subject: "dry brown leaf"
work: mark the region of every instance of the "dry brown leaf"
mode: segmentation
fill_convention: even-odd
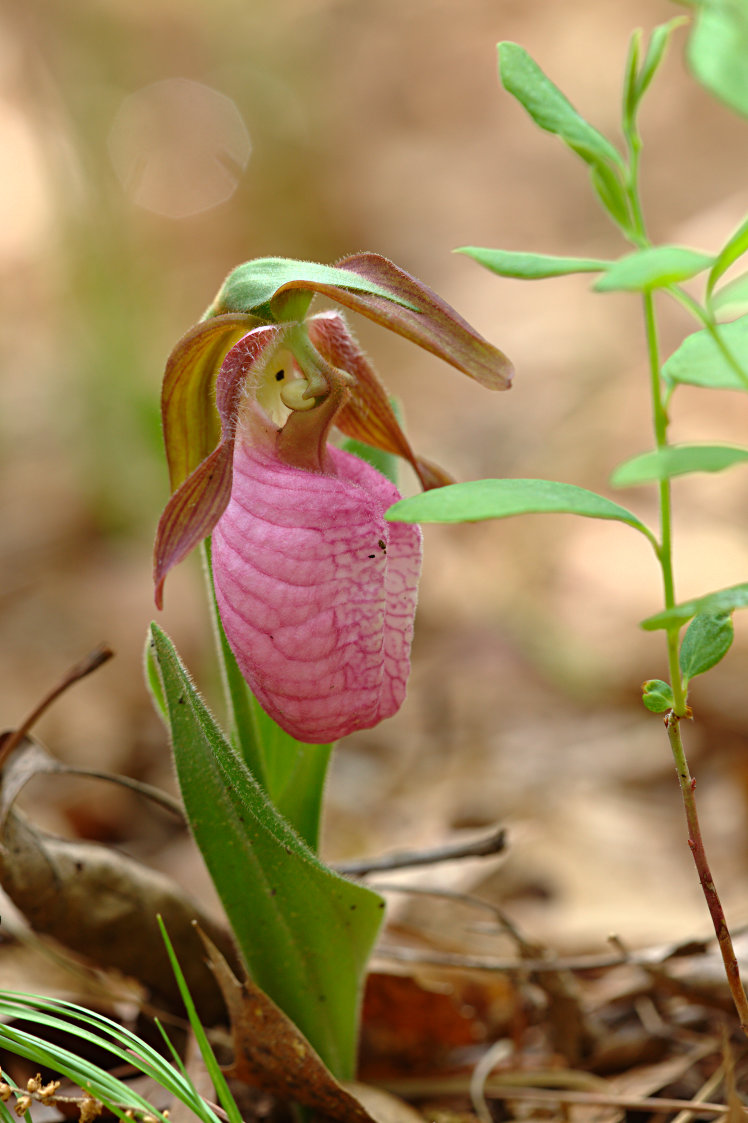
[[[373,1123],[373,1118],[355,1097],[348,1092],[332,1075],[303,1034],[267,995],[249,979],[239,980],[212,941],[201,932],[211,965],[229,1011],[234,1047],[234,1061],[228,1072],[229,1076],[266,1091],[285,1101],[294,1101],[338,1123]]]
[[[153,1001],[175,1011],[183,1009],[177,986],[155,918],[161,914],[202,1020],[211,1025],[225,1020],[223,1001],[213,975],[205,963],[191,923],[196,919],[235,963],[237,958],[230,937],[169,878],[112,849],[95,843],[66,841],[37,831],[24,816],[12,809],[7,814],[0,839],[0,884],[36,933],[54,938],[66,948],[102,968],[113,968],[140,981],[150,991]]]

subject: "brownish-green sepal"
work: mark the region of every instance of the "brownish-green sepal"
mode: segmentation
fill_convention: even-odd
[[[449,305],[428,287],[384,257],[373,253],[361,253],[338,261],[336,268],[350,273],[392,294],[389,298],[372,293],[350,290],[334,285],[318,285],[314,291],[327,296],[419,345],[459,369],[489,389],[509,389],[514,370],[508,357],[482,337]],[[298,287],[293,282],[285,287]]]
[[[243,313],[234,313],[219,316],[196,325],[182,337],[168,358],[162,389],[162,423],[172,493],[216,447],[220,436],[220,421],[214,402],[215,381],[223,359],[230,348],[260,322],[256,317]]]
[[[425,490],[454,482],[448,474],[415,455],[397,419],[383,386],[373,368],[357,343],[340,314],[328,311],[307,320],[309,338],[320,353],[333,367],[342,369],[354,375],[356,381],[345,403],[335,418],[335,426],[346,436],[387,453],[402,457],[411,464]]]
[[[163,585],[168,572],[211,532],[229,502],[231,491],[234,440],[239,402],[246,380],[277,348],[289,325],[259,327],[243,335],[240,346],[234,346],[215,379],[215,403],[213,407],[220,424],[217,446],[211,450],[179,485],[173,493],[159,521],[154,552],[154,576],[156,605],[160,609],[163,603]]]
[[[277,321],[288,318],[291,310],[295,319],[304,315],[290,298],[296,293],[317,293],[359,313],[426,349],[491,389],[508,389],[514,370],[509,359],[480,335],[431,289],[384,257],[373,253],[362,253],[345,258],[332,267],[283,259],[263,259],[240,266],[230,274],[208,313],[213,316],[223,312],[252,311]],[[350,276],[350,284],[345,283],[346,275]]]

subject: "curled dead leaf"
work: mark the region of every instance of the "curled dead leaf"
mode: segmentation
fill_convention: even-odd
[[[366,1109],[357,1096],[336,1080],[305,1037],[271,999],[249,979],[240,981],[213,942],[201,931],[209,962],[214,972],[229,1011],[234,1048],[234,1061],[228,1072],[229,1076],[266,1091],[285,1101],[293,1101],[339,1123],[410,1123],[415,1113],[403,1103],[401,1108],[409,1114],[396,1115],[391,1103],[388,1115]]]
[[[154,1002],[176,1012],[183,1009],[179,993],[156,922],[157,913],[161,915],[176,950],[201,1019],[210,1025],[226,1020],[219,988],[203,957],[191,923],[197,919],[234,963],[237,959],[230,937],[202,911],[171,879],[110,848],[93,843],[68,841],[40,832],[18,811],[8,810],[0,838],[0,884],[36,933],[50,937],[97,967],[115,969],[142,982],[148,989]]]

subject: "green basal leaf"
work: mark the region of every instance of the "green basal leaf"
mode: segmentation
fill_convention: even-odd
[[[577,112],[562,92],[553,84],[525,50],[516,43],[506,41],[498,44],[499,72],[503,85],[523,106],[538,126],[558,136],[589,165],[606,164],[623,169],[623,161],[616,148]]]
[[[748,461],[748,448],[724,445],[694,444],[690,445],[675,445],[641,454],[618,466],[611,476],[611,484],[616,487],[626,487],[655,482],[694,472],[719,472],[739,463]]]
[[[720,614],[748,606],[748,583],[741,583],[682,603],[652,616],[641,622],[641,627],[645,630],[655,630],[681,626],[699,613],[710,614]]]
[[[353,439],[344,439],[339,446],[344,450],[352,453],[373,466],[378,471],[396,485],[398,477],[398,457],[392,454],[376,448],[363,442]]]
[[[669,383],[683,383],[717,389],[740,390],[748,389],[748,315],[729,323],[719,325],[711,330],[703,329],[688,336],[681,345],[665,362],[662,369],[663,377]]]
[[[710,272],[707,282],[707,296],[711,295],[715,284],[730,267],[736,261],[748,250],[748,220],[747,218],[733,234],[719,253]]]
[[[282,258],[261,258],[244,263],[233,270],[225,280],[212,307],[223,313],[237,312],[263,314],[275,320],[271,303],[279,289],[291,284],[302,289],[305,294],[298,305],[293,308],[293,319],[302,319],[317,288],[322,285],[340,287],[350,291],[379,296],[413,309],[414,305],[387,287],[343,269],[318,263]],[[302,288],[307,282],[310,286],[309,291]],[[284,315],[288,315],[289,309],[285,308]]]
[[[737,112],[748,116],[748,7],[744,0],[695,0],[696,13],[694,26],[689,40],[687,56],[690,67],[697,80],[710,92]]]
[[[642,684],[642,701],[647,709],[655,713],[666,713],[674,707],[674,698],[671,686],[662,680],[652,679]]]
[[[597,291],[648,291],[685,280],[710,267],[714,261],[713,257],[685,247],[673,246],[658,246],[638,250],[621,258],[610,266],[604,276],[599,279],[593,287]]]
[[[348,1080],[354,1072],[359,1009],[364,971],[383,916],[383,901],[376,894],[342,878],[323,865],[271,803],[238,754],[226,740],[194,688],[169,639],[155,624],[151,628],[154,650],[168,705],[175,764],[190,825],[226,912],[239,949],[254,980],[300,1028],[335,1075]]]
[[[586,489],[569,484],[537,479],[486,479],[447,486],[402,500],[392,506],[385,515],[389,521],[451,523],[501,518],[530,513],[569,513],[588,517],[616,520],[632,526],[653,540],[651,532],[632,512],[606,498]]]
[[[710,303],[711,310],[715,315],[728,316],[741,313],[745,314],[748,310],[748,271],[733,279],[717,291],[711,294]]]
[[[691,622],[683,638],[679,655],[680,668],[686,681],[711,669],[725,656],[733,641],[734,629],[730,611],[719,613],[699,612]]]
[[[247,688],[254,717],[255,726],[262,749],[268,793],[277,809],[293,826],[312,850],[317,853],[319,846],[324,790],[332,748],[331,744],[309,744],[298,741],[283,730],[262,708],[257,700]]]
[[[532,280],[557,277],[572,274],[604,271],[613,263],[602,259],[580,258],[519,252],[470,246],[466,246],[454,251],[464,254],[498,275],[512,278]]]
[[[165,696],[157,666],[155,661],[149,636],[147,636],[143,656],[145,681],[155,707],[163,720],[168,726],[168,714]]]

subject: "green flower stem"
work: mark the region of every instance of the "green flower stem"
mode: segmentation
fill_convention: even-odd
[[[689,833],[688,841],[713,923],[721,954],[730,991],[743,1031],[748,1035],[748,1000],[741,981],[739,969],[726,919],[711,873],[704,849],[694,795],[695,782],[690,773],[684,751],[680,731],[680,718],[672,711],[666,719],[666,725],[683,799]]]

